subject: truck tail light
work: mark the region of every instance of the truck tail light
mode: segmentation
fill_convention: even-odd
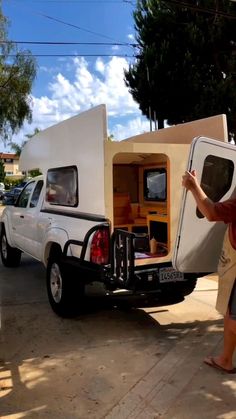
[[[109,259],[109,230],[107,229],[100,229],[102,230],[97,230],[94,235],[92,240],[90,254],[90,261],[94,263],[101,264],[107,264]]]

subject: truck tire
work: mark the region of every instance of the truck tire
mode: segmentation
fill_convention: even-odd
[[[49,259],[47,267],[47,291],[50,304],[54,312],[58,315],[62,317],[72,317],[78,314],[81,308],[82,301],[84,296],[85,286],[79,280],[79,278],[76,278],[76,273],[75,269],[64,263],[63,263],[61,259],[62,253],[57,250],[56,252],[53,252]]]
[[[21,257],[21,251],[18,249],[10,246],[7,240],[5,229],[3,226],[1,231],[0,238],[0,250],[1,258],[2,262],[5,267],[17,267],[20,265]]]
[[[194,290],[196,285],[197,279],[195,278],[193,279],[189,279],[188,281],[181,283],[180,288],[183,296],[186,296],[191,294]]]
[[[172,300],[178,299],[183,300],[183,296],[184,297],[191,294],[194,290],[196,285],[197,279],[195,278],[190,278],[186,281],[173,283],[170,283],[162,284],[162,295],[164,298],[168,298]]]

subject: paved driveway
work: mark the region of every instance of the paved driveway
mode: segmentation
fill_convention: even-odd
[[[200,279],[195,292],[184,301],[178,304],[161,307],[148,304],[143,300],[135,303],[134,307],[119,300],[106,299],[94,295],[90,300],[87,310],[83,315],[73,319],[61,319],[52,312],[47,301],[44,269],[41,265],[25,256],[19,269],[7,269],[0,265],[1,314],[0,357],[0,418],[5,419],[32,418],[53,419],[98,419],[102,418],[129,419],[152,419],[156,418],[173,419],[231,419],[236,418],[236,383],[234,377],[224,375],[203,365],[202,359],[205,355],[217,351],[221,345],[222,335],[222,322],[214,308],[217,284],[214,279]],[[93,295],[93,287],[89,291]]]

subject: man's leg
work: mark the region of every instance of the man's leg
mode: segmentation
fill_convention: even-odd
[[[209,357],[205,359],[205,363],[212,366],[219,366],[226,370],[233,370],[233,356],[236,349],[236,284],[235,282],[231,295],[229,303],[229,307],[227,311],[226,315],[224,319],[224,340],[223,349],[222,353],[218,356],[214,357]]]
[[[222,353],[218,356],[214,358],[215,363],[228,370],[232,369],[233,367],[233,358],[234,352],[236,348],[236,320],[230,318],[229,314],[228,310],[224,320],[224,342],[223,349]]]

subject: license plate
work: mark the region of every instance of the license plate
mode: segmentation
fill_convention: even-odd
[[[160,268],[159,271],[159,281],[162,283],[167,282],[184,281],[184,274],[181,272],[174,270],[174,268],[170,267],[166,267],[164,268]]]

